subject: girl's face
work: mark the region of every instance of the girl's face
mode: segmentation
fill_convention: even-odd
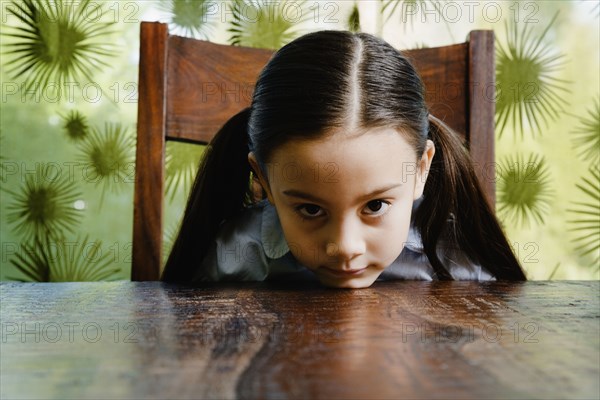
[[[286,240],[292,253],[299,262],[314,272],[320,281],[326,286],[353,288],[368,287],[399,256],[407,239],[413,201],[421,196],[434,151],[433,143],[428,141],[424,155],[417,157],[414,150],[397,130],[388,127],[358,132],[337,131],[323,139],[289,142],[275,150],[267,166],[266,176],[259,173],[259,178],[270,201],[276,208]],[[248,157],[255,171],[260,171],[252,152]]]

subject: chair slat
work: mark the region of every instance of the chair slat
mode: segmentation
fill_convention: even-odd
[[[250,105],[255,83],[259,73],[273,54],[271,50],[256,49],[223,45],[197,40],[192,40],[172,35],[169,39],[167,100],[167,133],[169,138],[207,143],[223,124],[233,115]]]
[[[427,103],[431,113],[454,129],[462,138],[464,143],[469,129],[467,108],[468,82],[466,73],[468,58],[468,43],[463,43],[443,47],[408,50],[403,52],[411,61],[419,73],[425,86]]]

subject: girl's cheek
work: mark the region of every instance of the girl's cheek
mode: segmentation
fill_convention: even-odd
[[[316,262],[318,258],[317,253],[318,244],[314,232],[309,232],[302,224],[297,222],[297,217],[293,215],[284,215],[280,220],[284,234],[291,252],[294,257],[305,266],[311,268]]]

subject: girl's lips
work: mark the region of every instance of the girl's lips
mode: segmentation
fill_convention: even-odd
[[[322,267],[325,271],[333,275],[338,276],[344,277],[355,276],[359,275],[366,271],[367,267],[361,269],[349,270],[344,270],[334,269],[326,267]]]

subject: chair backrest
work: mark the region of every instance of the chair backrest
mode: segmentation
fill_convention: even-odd
[[[158,280],[160,276],[162,254],[165,140],[174,140],[198,143],[208,143],[221,126],[233,115],[250,104],[256,77],[274,52],[267,50],[221,45],[199,40],[169,35],[167,24],[142,22],[141,27],[139,70],[139,88],[132,263],[132,280]],[[490,204],[495,204],[494,165],[494,39],[493,31],[471,31],[467,42],[443,47],[409,50],[404,52],[412,61],[423,78],[426,89],[426,96],[431,112],[458,132],[471,153]]]

